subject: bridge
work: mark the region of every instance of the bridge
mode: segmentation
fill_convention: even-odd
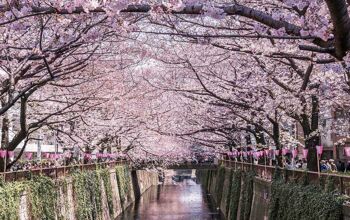
[[[165,167],[166,169],[183,170],[188,169],[205,170],[213,170],[217,169],[218,165],[214,163],[186,163],[182,164],[179,164],[169,165]]]

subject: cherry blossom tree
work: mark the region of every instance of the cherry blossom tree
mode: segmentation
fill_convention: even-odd
[[[229,143],[230,148],[240,145],[242,137],[248,133],[254,136],[257,143],[263,145],[272,144],[279,148],[287,144],[299,144],[288,131],[293,124],[298,123],[303,129],[305,146],[310,150],[309,159],[310,169],[315,170],[315,146],[320,143],[321,128],[320,120],[327,108],[347,109],[349,89],[349,57],[347,53],[350,48],[348,2],[344,0],[317,0],[219,1],[172,0],[166,1],[110,1],[106,0],[44,1],[11,0],[0,3],[0,46],[1,86],[0,91],[2,126],[2,148],[12,150],[35,131],[44,127],[65,134],[67,144],[75,144],[88,151],[114,144],[121,139],[128,142],[124,150],[135,156],[141,151],[148,155],[172,155],[167,153],[178,147],[172,144],[179,137],[191,144],[198,143],[217,150]],[[11,115],[17,112],[19,124],[17,131],[13,139],[8,138]],[[162,140],[170,147],[167,151],[153,146]]]

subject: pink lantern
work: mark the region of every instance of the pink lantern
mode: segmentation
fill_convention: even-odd
[[[5,150],[0,150],[0,156],[1,158],[5,158],[7,154],[7,151]]]
[[[285,156],[289,151],[289,150],[284,148],[283,150],[282,148],[282,155]]]
[[[318,155],[322,155],[323,151],[323,146],[321,145],[317,146],[316,147],[317,153]]]
[[[29,152],[27,152],[25,153],[25,157],[27,160],[31,160],[33,153]]]
[[[307,159],[308,153],[308,149],[303,149],[303,156],[306,160]]]
[[[298,154],[298,150],[297,149],[293,149],[292,152],[292,157],[295,158],[296,158],[296,157]]]
[[[278,156],[280,155],[280,150],[278,149],[279,150],[275,150],[275,155]]]
[[[243,156],[246,157],[247,157],[247,152],[243,152]]]
[[[262,151],[258,151],[258,156],[260,157],[264,155],[264,152]]]
[[[84,158],[89,160],[89,158],[90,160],[92,156],[90,155],[92,154],[86,153],[84,154]]]
[[[263,156],[263,152],[261,151],[259,151],[258,154],[258,158],[259,158]]]
[[[7,152],[9,157],[12,158],[14,157],[14,151],[9,151]]]
[[[265,149],[265,154],[267,158],[269,155],[269,150],[267,149],[266,151]]]
[[[350,147],[344,147],[344,155],[349,157],[350,155]]]

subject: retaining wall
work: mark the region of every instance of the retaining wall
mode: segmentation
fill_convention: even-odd
[[[54,180],[44,177],[39,177],[43,184],[47,184],[52,187],[51,192],[40,194],[40,186],[33,187],[34,180],[20,182],[6,183],[0,189],[0,194],[4,193],[0,198],[0,203],[8,203],[0,207],[0,219],[6,219],[32,220],[37,219],[40,215],[42,219],[65,220],[74,220],[91,219],[110,220],[114,219],[119,215],[131,204],[135,201],[136,194],[135,189],[135,185],[139,190],[140,195],[153,185],[158,185],[158,174],[155,172],[140,170],[133,172],[124,166],[119,166],[115,168],[101,171],[84,171],[62,179]],[[53,205],[45,207],[45,201]],[[50,203],[51,199],[56,200]],[[18,191],[13,190],[18,188]]]
[[[221,211],[225,218],[231,220],[237,219],[244,220],[265,220],[269,219],[269,212],[272,189],[272,182],[256,177],[250,177],[249,174],[243,172],[239,175],[235,175],[233,169],[225,167],[226,168],[220,167],[218,170],[206,171],[205,170],[197,171],[197,176],[199,180],[211,196],[215,204]],[[350,206],[346,205],[343,205],[342,212],[342,217],[338,219],[350,220]]]

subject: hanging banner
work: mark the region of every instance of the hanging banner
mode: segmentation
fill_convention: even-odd
[[[283,150],[282,148],[282,152],[283,156],[287,155],[289,151],[289,150],[284,148]]]
[[[303,155],[304,159],[307,159],[308,153],[308,149],[303,149]]]
[[[9,158],[14,158],[15,153],[13,152],[15,151],[8,151],[8,154]]]
[[[55,160],[56,157],[55,154],[51,153],[50,155],[49,153],[49,159],[54,160]]]
[[[0,156],[1,158],[5,158],[7,154],[7,151],[5,150],[0,150]]]
[[[318,155],[322,155],[323,151],[323,146],[321,145],[317,146],[316,145],[317,153]]]
[[[295,158],[296,158],[298,154],[298,150],[297,149],[293,149],[292,152],[292,157]]]
[[[269,149],[265,150],[265,156],[268,157],[269,157],[269,150],[267,150]]]
[[[47,159],[51,158],[50,157],[50,153],[43,153],[43,157]]]
[[[344,147],[344,155],[349,157],[350,155],[350,147]]]
[[[66,152],[63,154],[65,158],[71,158],[72,154],[71,152]]]
[[[25,157],[27,160],[31,160],[33,155],[33,153],[31,152],[27,152],[25,153]]]

